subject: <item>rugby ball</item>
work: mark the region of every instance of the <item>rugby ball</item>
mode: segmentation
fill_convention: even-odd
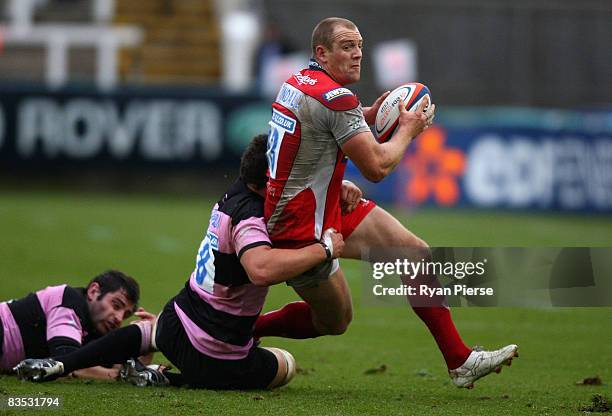
[[[374,130],[376,139],[381,143],[385,142],[391,138],[398,126],[399,112],[399,103],[402,98],[408,111],[416,111],[423,98],[428,100],[427,107],[431,102],[431,96],[428,87],[423,84],[417,82],[404,84],[391,91],[381,105],[376,115]]]

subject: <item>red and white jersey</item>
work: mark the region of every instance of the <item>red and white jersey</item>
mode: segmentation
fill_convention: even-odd
[[[347,160],[339,146],[358,133],[370,130],[364,118],[361,105],[357,97],[348,89],[335,82],[314,60],[309,67],[293,75],[283,84],[273,105],[268,142],[268,152],[269,178],[264,213],[270,238],[276,247],[300,247],[320,238],[323,230],[332,227],[341,231],[340,191]]]

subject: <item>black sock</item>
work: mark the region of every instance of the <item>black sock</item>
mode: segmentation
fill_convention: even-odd
[[[167,377],[170,382],[171,387],[172,386],[179,387],[186,385],[186,383],[182,374],[180,373],[164,372],[163,374]]]
[[[135,358],[139,356],[142,339],[141,331],[137,325],[127,325],[127,326],[111,332],[100,338],[85,345],[73,352],[65,355],[53,357],[52,358],[63,363],[65,375],[77,370],[97,366],[109,366],[122,363],[131,358]]]

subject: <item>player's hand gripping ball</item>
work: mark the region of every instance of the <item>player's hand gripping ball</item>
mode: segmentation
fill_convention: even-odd
[[[423,99],[427,99],[429,104],[424,110],[425,111],[431,103],[431,95],[428,87],[423,84],[414,82],[401,85],[392,91],[385,99],[381,105],[376,115],[375,124],[375,136],[380,143],[385,142],[391,138],[398,126],[399,120],[399,102],[403,99],[408,112],[416,110]]]

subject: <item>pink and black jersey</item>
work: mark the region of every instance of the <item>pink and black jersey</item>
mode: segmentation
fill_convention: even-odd
[[[369,131],[359,100],[351,91],[334,81],[314,60],[310,66],[289,78],[282,86],[272,107],[268,145],[269,179],[265,207],[265,217],[270,237],[276,247],[302,247],[320,238],[323,231],[331,226],[341,231],[340,189],[346,165],[346,158],[339,147],[357,133]]]
[[[195,269],[184,288],[174,299],[174,308],[193,346],[202,353],[210,357],[229,360],[244,359],[253,345],[252,332],[256,320],[262,309],[268,289],[252,284],[240,261],[241,255],[248,249],[262,245],[271,245],[263,218],[263,198],[252,191],[241,181],[237,181],[223,198],[213,208],[208,228],[198,251]]]
[[[53,355],[56,349],[68,345],[77,347],[84,343],[85,336],[93,334],[93,330],[84,289],[71,287],[66,285],[61,285],[46,288],[14,301],[0,303],[1,338],[0,349],[0,370],[9,371],[24,358],[41,358]]]

